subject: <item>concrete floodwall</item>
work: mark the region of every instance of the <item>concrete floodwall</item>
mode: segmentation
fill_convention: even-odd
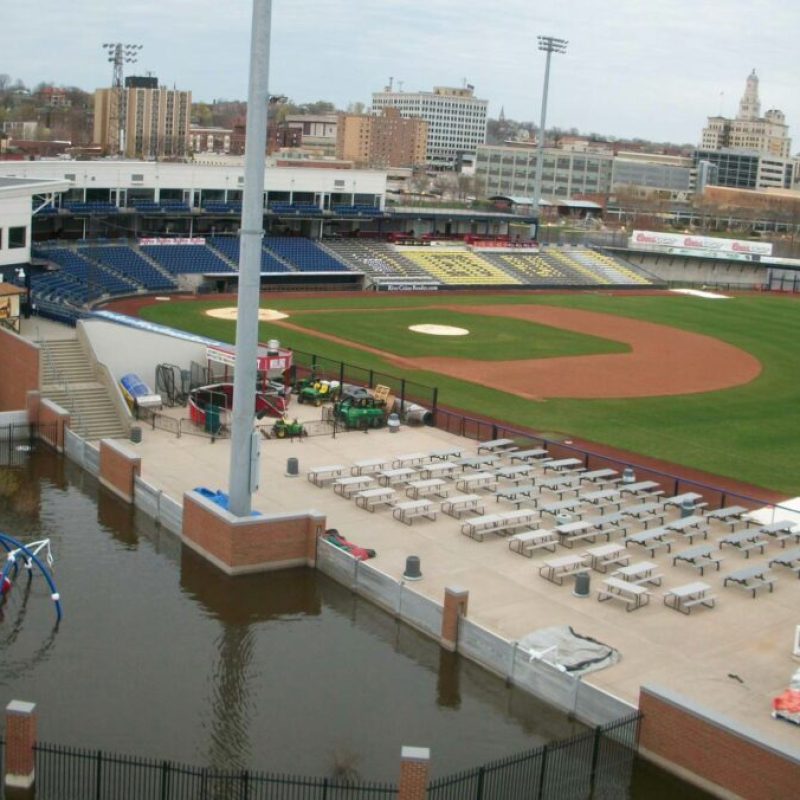
[[[181,504],[171,498],[162,491],[137,475],[134,480],[134,505],[138,509],[168,530],[180,537],[183,511]]]
[[[99,448],[90,444],[72,430],[67,428],[64,437],[64,453],[68,458],[94,476],[97,477],[100,471],[99,458]]]

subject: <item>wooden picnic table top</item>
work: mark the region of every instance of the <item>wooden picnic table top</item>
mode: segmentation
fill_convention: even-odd
[[[757,542],[762,532],[760,529],[744,529],[723,537],[719,539],[719,544],[725,544],[740,545],[747,542]]]
[[[550,490],[557,490],[561,488],[578,488],[580,485],[580,480],[578,476],[564,476],[551,478],[539,481],[539,487]]]
[[[662,527],[643,531],[626,537],[625,541],[631,541],[640,544],[645,544],[650,541],[669,541],[664,538],[671,532]]]
[[[483,466],[496,464],[499,460],[499,456],[490,454],[459,459],[456,462],[462,469],[467,468],[477,468]]]
[[[784,566],[791,566],[796,561],[800,561],[800,547],[780,553],[770,560],[769,564],[777,563]]]
[[[663,511],[662,506],[658,503],[653,502],[649,503],[641,503],[643,504],[629,506],[621,509],[621,513],[626,516],[639,517],[656,512]]]
[[[697,527],[705,523],[706,518],[698,515],[691,515],[689,516],[680,518],[664,524],[665,528],[678,532],[682,531],[687,528]]]
[[[664,506],[675,505],[680,505],[684,503],[694,503],[699,500],[703,499],[703,495],[693,492],[688,492],[663,499],[662,503]]]
[[[692,547],[674,554],[673,560],[684,560],[690,562],[700,558],[705,558],[709,556],[717,549],[715,545],[707,544]]]
[[[724,581],[731,580],[740,583],[745,583],[750,580],[756,578],[764,578],[770,570],[769,564],[755,564],[735,571],[725,576]]]
[[[560,511],[571,511],[578,508],[582,505],[581,501],[576,498],[555,502],[550,504],[544,505],[539,508],[540,513],[545,513],[554,514]]]
[[[620,485],[620,492],[625,493],[636,494],[658,488],[659,484],[655,481],[642,481]]]
[[[695,581],[683,585],[677,586],[665,592],[665,596],[674,596],[679,599],[684,599],[703,595],[713,588],[708,584],[701,581]]]
[[[564,535],[567,536],[571,534],[578,533],[589,530],[593,527],[590,521],[572,521],[574,522],[565,523],[555,526],[554,531],[560,535]]]
[[[417,470],[410,467],[401,467],[399,468],[394,468],[380,471],[378,476],[385,478],[401,478],[417,474]]]
[[[413,464],[422,464],[429,458],[428,453],[416,452],[397,455],[392,458],[392,464],[393,468],[404,467]]]
[[[658,566],[655,562],[649,561],[641,561],[616,569],[612,575],[622,575],[624,579],[628,579],[641,577],[645,577],[657,570]]]
[[[559,471],[583,465],[583,460],[576,458],[566,458],[564,459],[552,460],[544,464],[544,471],[551,470]]]
[[[757,530],[768,535],[772,535],[783,532],[790,533],[794,527],[796,527],[798,523],[786,520],[782,520],[766,524],[758,527]]]
[[[512,462],[518,460],[538,459],[546,457],[548,453],[547,449],[543,448],[535,448],[533,449],[517,451],[510,454],[510,461]]]
[[[442,502],[442,507],[448,506],[449,508],[454,509],[458,507],[466,507],[478,505],[483,499],[480,495],[472,494],[464,494],[460,495],[455,495]]]
[[[612,490],[599,490],[580,494],[580,498],[594,504],[598,504],[605,500],[609,500],[613,501],[621,498],[621,492],[617,489]]]
[[[390,497],[396,494],[395,490],[388,487],[375,487],[377,488],[367,489],[357,493],[356,497],[366,498],[371,499],[381,497]]]
[[[493,452],[497,450],[506,450],[512,447],[516,448],[516,444],[513,440],[506,438],[499,438],[501,439],[489,440],[479,443],[477,449],[478,455],[484,450],[489,452]]]
[[[649,590],[637,584],[615,578],[613,575],[608,577],[603,578],[602,581],[606,588],[616,590],[618,593],[632,595],[638,597],[644,595],[649,594]]]
[[[597,559],[605,558],[608,556],[625,552],[625,549],[623,545],[609,543],[589,548],[583,553]]]
[[[613,478],[619,475],[618,471],[610,468],[601,469],[588,471],[581,474],[580,479],[582,481],[598,482],[608,478]]]
[[[382,458],[377,458],[375,459],[365,459],[354,462],[351,471],[354,474],[360,474],[362,470],[375,468],[376,469],[384,469],[387,465],[387,460]]]
[[[340,474],[344,472],[345,466],[336,464],[338,465],[328,465],[310,468],[308,471],[308,475],[315,475],[319,476],[324,475],[330,475],[336,473]]]
[[[435,461],[446,460],[450,458],[460,458],[462,454],[462,450],[459,448],[450,448],[442,450],[428,452],[428,455],[430,459]]]
[[[569,555],[567,556],[563,556],[553,559],[548,559],[543,562],[543,566],[555,571],[562,569],[569,569],[575,566],[585,564],[585,559],[583,555]]]
[[[466,485],[475,483],[492,482],[496,482],[496,474],[489,472],[479,472],[461,476],[457,482],[457,484]]]
[[[521,495],[530,495],[538,489],[533,483],[529,484],[523,484],[517,485],[511,488],[501,489],[495,490],[495,495],[499,498],[511,499]]]
[[[444,479],[438,478],[430,478],[421,480],[409,481],[408,486],[416,489],[435,488],[447,485],[447,483]]]
[[[739,517],[750,510],[742,506],[730,506],[724,508],[713,510],[706,514],[706,518],[711,519],[724,520],[730,517]]]

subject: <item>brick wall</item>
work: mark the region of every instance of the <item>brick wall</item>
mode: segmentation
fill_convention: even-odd
[[[39,390],[39,364],[40,352],[39,347],[8,330],[0,328],[0,375],[4,377],[0,381],[0,411],[22,410],[26,408],[26,397],[28,390]]]
[[[313,566],[316,559],[316,539],[325,530],[325,517],[307,515],[265,518],[239,519],[193,492],[184,494],[182,535],[186,543],[231,574],[264,569],[276,569],[302,565]]]
[[[400,778],[398,784],[398,800],[424,800],[427,796],[427,788],[429,776],[430,752],[428,748],[403,747],[401,754],[401,763]]]
[[[643,687],[640,692],[639,708],[643,715],[640,733],[640,746],[646,755],[652,755],[667,768],[677,767],[711,784],[746,800],[762,800],[795,797],[800,796],[800,758],[793,758],[749,737],[724,721],[707,716],[697,709],[687,708],[676,697]]]
[[[6,708],[6,740],[5,781],[8,787],[26,788],[32,784],[34,775],[34,757],[33,746],[36,740],[37,732],[37,719],[35,709],[35,704],[16,700],[10,702]]]
[[[112,440],[105,439],[100,442],[99,460],[100,464],[99,478],[100,483],[126,502],[132,503],[134,499],[134,489],[135,477],[141,475],[141,459]]]
[[[36,412],[36,420],[31,418],[31,409],[33,404],[34,393],[29,393],[27,398],[29,413],[29,422],[37,422],[39,426],[38,434],[40,438],[59,452],[64,452],[65,429],[70,426],[71,418],[69,412],[50,400],[40,398],[35,404]]]
[[[459,622],[459,618],[467,616],[467,612],[469,593],[465,590],[454,587],[446,587],[444,602],[440,641],[440,645],[451,652],[457,650]]]

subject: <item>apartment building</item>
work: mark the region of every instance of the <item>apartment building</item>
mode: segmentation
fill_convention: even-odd
[[[337,126],[337,140],[336,155],[337,159],[353,161],[356,165],[377,168],[412,167],[426,163],[428,138],[428,127],[426,122],[419,118],[404,118],[397,107],[386,107],[381,115],[365,114],[340,114]]]
[[[469,84],[462,88],[444,87],[434,87],[433,92],[414,92],[394,91],[391,84],[382,92],[372,93],[372,110],[378,112],[390,107],[397,108],[402,118],[420,118],[427,123],[427,139],[426,162],[434,168],[449,168],[456,164],[461,154],[472,153],[485,142],[486,134],[488,101],[474,97],[474,87]]]

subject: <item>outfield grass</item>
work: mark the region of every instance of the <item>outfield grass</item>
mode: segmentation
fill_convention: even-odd
[[[751,296],[719,301],[683,296],[615,296],[589,293],[554,295],[447,295],[447,305],[534,304],[569,307],[615,314],[668,325],[716,337],[751,353],[762,362],[763,373],[749,384],[722,391],[674,397],[611,400],[553,399],[535,403],[492,388],[426,372],[403,372],[406,377],[439,387],[439,402],[515,424],[578,436],[780,491],[792,496],[800,494],[800,470],[795,466],[800,449],[800,377],[800,305],[789,297]],[[409,309],[434,304],[436,300],[425,296],[393,294],[312,298],[271,298],[264,304],[291,314],[292,310]],[[216,302],[159,304],[145,308],[142,315],[149,319],[226,341],[234,339],[235,323],[209,318],[201,312],[208,308],[231,304]],[[259,339],[278,338],[287,346],[397,374],[398,370],[371,353],[315,337],[312,332],[295,332],[262,322]],[[429,355],[442,355],[438,337],[430,337]],[[343,313],[337,316],[346,322],[359,315]],[[365,343],[374,344],[374,332]]]

